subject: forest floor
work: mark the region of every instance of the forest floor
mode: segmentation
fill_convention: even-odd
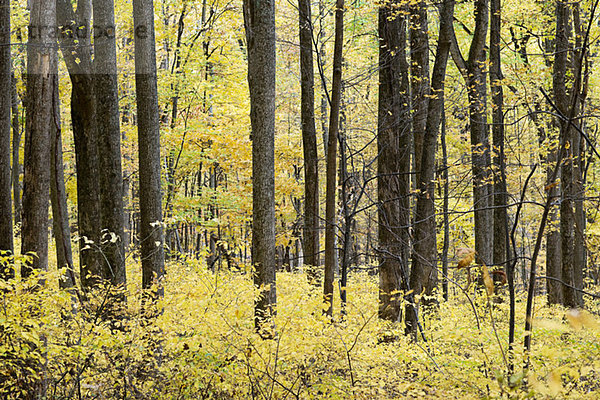
[[[532,346],[528,371],[523,373],[524,296],[518,293],[515,349],[512,355],[508,353],[508,300],[490,306],[485,294],[470,290],[468,298],[462,291],[452,290],[449,302],[441,302],[436,312],[422,317],[424,340],[412,341],[404,335],[402,325],[381,322],[377,317],[377,277],[362,273],[351,273],[345,317],[341,320],[339,300],[334,303],[334,322],[322,316],[321,288],[310,285],[303,273],[279,273],[277,277],[277,313],[274,339],[263,340],[255,332],[253,325],[253,304],[256,293],[248,271],[207,271],[204,262],[170,262],[161,314],[151,322],[141,316],[139,278],[131,269],[128,291],[129,309],[119,328],[82,312],[64,317],[72,298],[50,285],[34,293],[21,288],[4,294],[4,312],[0,320],[0,354],[11,344],[18,359],[20,349],[30,349],[12,368],[43,361],[45,384],[52,394],[48,398],[66,398],[77,393],[83,398],[238,399],[420,399],[551,398],[600,399],[600,303],[588,301],[588,313],[573,313],[559,307],[548,307],[542,295],[536,299]],[[7,389],[2,379],[12,367],[9,362],[0,368],[0,393]],[[21,371],[21,382],[41,378]],[[31,350],[38,346],[45,348],[36,359]],[[507,372],[511,359],[515,372],[509,376]],[[97,304],[103,301],[100,291]]]

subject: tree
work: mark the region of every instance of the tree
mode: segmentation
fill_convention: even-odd
[[[94,31],[94,91],[96,103],[96,123],[98,139],[99,167],[101,231],[100,236],[104,262],[103,278],[109,279],[115,284],[125,284],[126,279],[124,251],[124,232],[123,181],[121,163],[121,157],[118,90],[117,85],[117,66],[115,37],[116,29],[114,18],[114,5],[113,0],[93,0]]]
[[[160,135],[155,41],[153,0],[133,0],[135,55],[135,75],[138,130],[140,223],[142,271],[142,285],[144,289],[150,289],[157,285],[151,294],[155,298],[164,296],[164,290],[161,281],[165,273],[164,256],[164,239],[162,221],[161,186]]]
[[[410,220],[408,195],[410,191],[410,182],[409,178],[411,145],[408,79],[408,64],[406,60],[406,20],[400,0],[380,6],[378,28],[379,36],[379,92],[377,146],[378,150],[377,167],[377,175],[379,259],[379,318],[397,322],[401,317],[401,290],[408,291],[409,226]]]
[[[299,17],[301,92],[301,120],[304,156],[304,189],[305,193],[304,208],[304,225],[303,229],[304,249],[304,263],[314,270],[319,264],[319,190],[318,161],[314,106],[314,74],[312,36],[313,32],[310,0],[299,0]]]
[[[252,234],[252,261],[255,267],[254,282],[259,291],[255,304],[255,323],[257,330],[262,331],[263,327],[267,328],[275,312],[276,300],[275,245],[275,208],[274,163],[275,107],[275,73],[276,69],[275,46],[275,2],[271,0],[262,1],[252,0],[244,0],[244,20],[247,44],[248,62],[248,80],[251,109],[250,113],[252,146],[252,197],[253,201]]]
[[[53,98],[55,94],[55,87],[58,83],[56,44],[52,28],[56,26],[56,8],[54,2],[45,2],[41,0],[32,0],[30,15],[29,38],[27,50],[27,77],[26,132],[25,136],[23,206],[22,253],[35,253],[31,263],[22,267],[22,276],[28,276],[33,269],[47,269],[48,261],[48,210],[50,191],[50,154],[52,130],[56,127]]]
[[[424,291],[426,295],[432,295],[437,283],[437,252],[435,206],[435,158],[437,140],[443,113],[446,69],[451,44],[452,22],[454,14],[454,0],[445,0],[440,10],[440,25],[438,41],[432,75],[430,92],[427,96],[428,100],[425,133],[423,140],[418,187],[415,220],[413,265],[411,270],[410,289],[416,293],[420,293]],[[417,319],[416,308],[407,306],[407,331],[415,334],[417,330]]]
[[[69,222],[67,199],[64,177],[62,137],[60,118],[60,103],[58,85],[56,85],[53,100],[53,105],[54,119],[57,123],[52,126],[51,138],[50,161],[50,193],[52,213],[53,231],[55,239],[57,268],[66,268],[66,273],[59,282],[60,288],[71,288],[76,285],[76,281],[73,266],[71,239],[71,232]]]
[[[342,61],[344,17],[344,0],[336,0],[334,49],[333,60],[333,76],[331,93],[330,116],[329,122],[326,164],[326,208],[325,257],[324,290],[325,313],[331,318],[333,312],[333,284],[336,261],[336,251],[335,247],[336,237],[336,210],[337,166],[337,148],[341,99],[342,85]]]
[[[475,26],[468,54],[468,58],[465,60],[454,36],[451,48],[452,58],[464,79],[467,89],[469,104],[469,115],[473,185],[473,200],[476,261],[480,264],[491,264],[493,260],[492,252],[493,236],[493,228],[491,192],[490,184],[491,162],[489,145],[487,116],[486,51],[485,46],[488,27],[488,0],[476,0],[474,13],[475,21]]]
[[[10,0],[0,0],[0,252],[7,251],[13,253],[13,228],[11,190],[11,107],[12,102],[11,51],[10,4]],[[12,275],[11,271],[4,271],[4,267],[0,262],[0,278]]]
[[[71,121],[74,139],[77,182],[77,199],[80,270],[81,282],[84,287],[94,286],[99,278],[105,278],[102,256],[98,250],[101,242],[100,232],[101,222],[100,197],[98,179],[100,173],[96,123],[96,100],[94,92],[93,70],[91,49],[92,47],[90,22],[92,14],[92,0],[78,0],[75,13],[70,2],[66,0],[56,0],[58,24],[65,33],[59,36],[61,51],[70,76],[72,85],[71,100]]]
[[[506,163],[504,151],[504,113],[503,104],[504,100],[503,91],[500,47],[501,43],[501,0],[490,0],[491,9],[490,20],[490,87],[493,105],[492,110],[492,128],[493,148],[494,184],[493,239],[493,264],[503,268],[508,260],[508,226],[507,205],[508,197],[506,183]]]

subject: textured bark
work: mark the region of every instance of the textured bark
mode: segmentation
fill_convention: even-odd
[[[94,36],[94,92],[96,103],[96,125],[98,138],[100,203],[101,227],[101,248],[103,255],[103,277],[116,284],[125,284],[126,279],[124,255],[124,219],[122,178],[119,113],[119,104],[117,82],[117,68],[115,34],[114,9],[113,0],[93,0]]]
[[[428,95],[430,91],[429,72],[429,59],[428,26],[426,2],[423,0],[419,0],[414,2],[409,2],[410,24],[409,34],[411,63],[410,67],[411,79],[410,85],[412,114],[412,132],[414,140],[414,152],[415,188],[419,190],[420,184],[421,161],[423,153],[423,143],[426,133],[427,116],[428,114],[427,108],[429,101]]]
[[[577,305],[576,294],[572,287],[574,283],[573,259],[574,255],[574,223],[573,200],[573,131],[567,122],[560,121],[560,129],[561,141],[567,144],[564,151],[564,160],[561,166],[561,192],[560,213],[561,257],[561,267],[562,281],[567,284],[562,286],[564,305],[573,307]],[[569,115],[570,111],[569,98],[566,87],[566,76],[569,60],[569,42],[571,37],[569,4],[558,0],[556,4],[556,21],[555,54],[553,77],[553,87],[556,106],[563,115]]]
[[[379,93],[378,116],[378,173],[377,177],[378,195],[379,283],[379,317],[386,320],[399,321],[401,317],[401,305],[400,290],[408,291],[409,228],[410,223],[408,195],[410,191],[410,114],[408,107],[408,64],[406,60],[406,17],[400,12],[401,2],[394,2],[379,8]]]
[[[324,291],[325,313],[331,317],[333,313],[333,283],[336,264],[336,208],[337,168],[337,148],[342,85],[342,62],[344,14],[344,0],[336,0],[334,53],[333,58],[333,72],[328,137],[326,168],[326,211],[325,254]]]
[[[475,248],[477,255],[476,262],[480,264],[490,264],[493,260],[492,248],[493,242],[493,214],[490,206],[492,206],[490,181],[491,165],[486,111],[487,107],[486,72],[486,61],[485,44],[488,27],[488,0],[475,0],[475,29],[469,50],[468,59],[465,61],[454,37],[451,49],[453,59],[464,78],[467,88],[469,103],[469,116],[472,165]]]
[[[250,118],[251,122],[252,154],[253,215],[252,226],[252,260],[255,267],[254,284],[261,291],[255,302],[255,326],[259,331],[271,324],[276,305],[275,232],[274,158],[276,58],[275,35],[275,0],[244,0],[244,17],[248,56],[248,79],[251,105]]]
[[[437,284],[437,251],[435,209],[435,161],[436,147],[439,129],[444,109],[444,84],[451,41],[451,26],[454,13],[454,0],[445,0],[440,13],[440,30],[432,76],[427,116],[425,134],[423,142],[418,186],[417,205],[415,215],[415,234],[413,260],[410,281],[410,289],[417,293],[423,293],[432,296]],[[416,334],[417,326],[417,316],[413,308],[409,306],[407,310],[407,330]],[[431,303],[430,299],[423,304]]]
[[[304,249],[304,262],[313,272],[319,264],[319,191],[318,160],[316,134],[314,106],[314,73],[312,43],[312,36],[313,32],[310,0],[299,0],[300,69],[301,73],[301,121],[304,158],[304,190],[305,188],[303,239]],[[317,275],[313,273],[309,278],[314,279]]]
[[[84,287],[92,287],[97,281],[98,277],[103,278],[104,274],[102,256],[98,249],[100,245],[100,226],[101,221],[100,206],[98,155],[96,123],[96,103],[92,73],[91,48],[91,33],[89,23],[92,13],[91,0],[78,0],[76,14],[68,0],[57,0],[57,19],[60,26],[71,31],[73,35],[60,35],[60,47],[72,82],[71,105],[71,120],[74,138],[77,181],[77,198],[80,271],[81,282]]]
[[[13,254],[13,224],[11,190],[11,106],[12,100],[11,95],[12,91],[11,66],[10,25],[10,4],[9,0],[0,0],[0,43],[3,43],[0,47],[0,253],[7,251]],[[12,275],[9,270],[6,275],[2,264],[0,264],[0,277]]]
[[[71,235],[68,212],[66,191],[64,179],[64,173],[62,153],[61,127],[60,118],[60,104],[59,99],[58,86],[56,86],[53,98],[53,104],[54,118],[57,123],[53,127],[51,142],[51,159],[50,164],[51,171],[50,188],[54,236],[55,240],[57,263],[57,268],[66,268],[66,273],[60,278],[59,285],[62,288],[69,288],[74,287],[76,283],[73,265],[71,242]]]
[[[153,0],[133,0],[135,56],[136,92],[138,132],[139,165],[140,232],[142,269],[142,285],[144,289],[150,289],[156,284],[155,292],[151,295],[156,298],[164,296],[164,290],[161,281],[165,273],[164,256],[164,240],[162,222],[161,189],[161,171],[159,117],[157,86],[157,76],[153,4]]]
[[[490,84],[492,100],[492,114],[493,162],[494,180],[493,189],[494,193],[493,202],[494,206],[493,217],[493,264],[505,268],[508,244],[508,233],[507,206],[508,196],[505,178],[506,163],[504,149],[504,134],[503,93],[500,49],[501,37],[501,0],[490,0],[491,11],[490,18]]]
[[[27,91],[26,126],[24,160],[25,169],[24,174],[23,202],[22,253],[35,252],[32,262],[22,266],[22,276],[28,277],[33,269],[47,269],[48,263],[48,211],[50,191],[50,158],[51,134],[56,125],[53,109],[53,97],[58,80],[57,71],[57,58],[55,40],[47,31],[40,28],[56,26],[56,8],[54,2],[47,3],[41,0],[31,1],[30,22],[30,32],[27,50],[28,65],[26,91]]]

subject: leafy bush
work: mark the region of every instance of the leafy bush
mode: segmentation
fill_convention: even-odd
[[[516,343],[514,358],[516,374],[506,376],[508,302],[489,306],[483,294],[474,295],[474,309],[463,296],[439,305],[437,312],[423,317],[424,333],[427,340],[414,343],[405,337],[400,326],[379,321],[377,317],[377,278],[363,274],[354,274],[350,280],[345,318],[331,322],[322,315],[321,288],[311,286],[303,274],[283,273],[278,275],[278,304],[275,339],[263,340],[255,333],[253,325],[253,305],[256,291],[247,272],[210,271],[199,261],[171,263],[165,287],[166,296],[158,305],[162,312],[153,321],[143,317],[140,305],[143,291],[131,282],[127,290],[128,307],[115,318],[102,317],[103,300],[111,288],[106,286],[88,294],[86,302],[80,305],[73,293],[57,289],[58,272],[40,274],[26,280],[14,279],[2,284],[0,318],[0,398],[33,398],[43,392],[48,399],[104,399],[123,398],[146,399],[221,399],[424,398],[464,399],[505,397],[508,392],[515,398],[540,398],[563,397],[596,399],[600,391],[600,349],[597,330],[592,323],[570,326],[563,309],[546,307],[542,299],[538,299],[530,368],[527,376],[520,373],[523,359],[521,339]],[[518,315],[524,315],[524,302],[518,301]],[[598,304],[591,303],[591,311],[599,312]],[[597,321],[593,315],[587,314],[588,321]]]

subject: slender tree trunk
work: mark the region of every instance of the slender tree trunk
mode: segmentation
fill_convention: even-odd
[[[164,289],[162,285],[162,279],[165,273],[164,254],[164,241],[162,221],[161,188],[161,169],[159,111],[158,103],[153,0],[133,0],[135,56],[136,92],[138,130],[139,167],[140,230],[142,269],[142,285],[144,289],[155,288],[151,296],[155,298],[164,296]]]
[[[409,3],[410,23],[409,31],[411,64],[410,66],[411,78],[410,86],[411,84],[412,129],[414,144],[415,161],[414,165],[415,175],[415,188],[419,189],[420,181],[419,177],[421,170],[421,160],[423,152],[423,143],[426,132],[428,97],[430,89],[429,74],[429,59],[428,24],[426,2],[423,0],[414,1]]]
[[[101,248],[103,253],[104,267],[103,277],[118,285],[125,284],[126,279],[124,249],[124,219],[121,156],[119,109],[115,34],[116,30],[114,18],[114,5],[113,0],[93,0],[93,14],[95,30],[94,49],[94,92],[96,100],[96,123],[98,138],[100,198],[101,226]]]
[[[71,235],[68,212],[66,191],[64,179],[64,172],[62,152],[61,127],[60,114],[60,100],[57,84],[53,98],[53,105],[54,119],[56,122],[51,133],[50,168],[50,193],[52,210],[53,230],[55,241],[57,264],[57,268],[66,268],[66,272],[59,281],[60,288],[70,288],[76,285],[75,275],[73,265],[71,242]]]
[[[449,297],[448,283],[449,279],[448,274],[448,259],[450,240],[449,211],[449,184],[448,161],[446,141],[446,118],[445,111],[442,109],[441,133],[442,163],[443,197],[443,220],[444,232],[442,256],[442,272],[443,278],[442,282],[443,296],[445,301],[448,301]]]
[[[490,206],[494,205],[490,196],[492,192],[490,185],[491,162],[488,133],[487,119],[486,60],[485,44],[488,28],[488,0],[475,0],[475,28],[467,60],[462,57],[455,37],[451,46],[452,56],[466,83],[469,102],[469,114],[473,183],[473,198],[476,262],[480,264],[491,264],[493,260],[493,214]]]
[[[584,209],[585,187],[583,180],[584,160],[583,151],[585,142],[579,132],[573,130],[573,140],[572,144],[573,154],[573,164],[572,189],[574,213],[574,238],[573,279],[574,286],[579,289],[584,289],[583,277],[586,264],[585,223],[585,213]],[[582,29],[583,25],[581,21],[580,12],[580,6],[577,2],[572,5],[573,22],[575,37],[575,48],[573,60],[573,70],[578,68],[577,62],[587,63],[587,49],[583,49],[583,38],[585,34]],[[583,86],[580,93],[572,93],[580,115],[584,115],[584,110],[588,86],[588,72],[583,78]],[[576,303],[579,307],[584,307],[583,296],[580,291],[576,291],[575,295]],[[576,122],[580,129],[584,129],[585,120]],[[582,57],[585,50],[586,56]],[[587,68],[582,65],[582,69]]]
[[[13,197],[14,211],[14,225],[16,226],[21,224],[21,216],[22,212],[21,201],[21,185],[20,180],[21,170],[20,157],[21,131],[19,103],[19,96],[17,91],[16,80],[14,72],[11,77],[12,109],[12,180]]]
[[[440,13],[440,30],[431,83],[425,133],[422,145],[422,154],[421,158],[417,199],[417,206],[415,214],[415,245],[410,282],[410,289],[417,293],[423,293],[432,296],[437,284],[437,251],[435,209],[435,161],[436,147],[440,123],[444,110],[444,84],[451,41],[451,29],[454,12],[454,0],[445,0]],[[414,308],[409,306],[407,310],[407,331],[416,334],[417,330],[417,316]],[[424,303],[431,303],[431,299]]]
[[[28,277],[33,269],[47,269],[48,263],[48,211],[50,191],[50,160],[51,134],[57,123],[54,119],[53,102],[55,87],[58,83],[56,44],[52,35],[48,35],[40,28],[56,26],[56,8],[54,2],[47,3],[41,0],[32,0],[30,15],[30,32],[27,50],[28,66],[26,90],[27,90],[27,104],[24,161],[25,168],[24,175],[23,204],[22,253],[35,253],[32,262],[22,266],[22,276]]]
[[[377,183],[378,191],[379,287],[379,317],[386,320],[399,321],[402,313],[400,291],[408,291],[409,219],[409,211],[408,196],[410,189],[409,173],[410,169],[410,121],[408,89],[408,64],[406,60],[406,18],[401,11],[401,3],[397,1],[379,8],[379,92],[377,141],[378,145],[378,168]]]
[[[253,191],[252,252],[252,259],[255,266],[254,283],[260,292],[255,302],[255,327],[265,336],[271,336],[269,330],[272,325],[272,318],[276,311],[275,219],[274,170],[274,159],[276,58],[275,35],[275,0],[244,0],[244,17],[248,55],[248,78],[251,107],[250,115],[252,130],[252,179]]]
[[[493,107],[492,108],[492,133],[493,141],[494,201],[493,222],[494,226],[493,233],[493,264],[504,269],[505,267],[508,244],[507,221],[507,206],[508,196],[506,184],[504,179],[506,166],[504,147],[504,126],[503,93],[500,49],[501,35],[501,0],[490,0],[491,9],[490,14],[490,84]]]
[[[344,0],[336,0],[334,53],[333,58],[333,73],[329,125],[326,167],[326,217],[325,256],[324,290],[325,312],[330,318],[333,314],[333,284],[336,261],[336,251],[335,247],[336,237],[336,206],[335,195],[337,183],[337,147],[341,98],[342,80],[342,62],[344,14]]]
[[[305,191],[303,239],[304,247],[304,262],[312,272],[309,277],[313,282],[316,278],[315,269],[319,264],[319,188],[318,161],[314,106],[314,75],[312,37],[313,31],[310,0],[299,0],[300,69],[301,73],[301,120],[304,157],[304,187]]]
[[[0,0],[0,53],[0,253],[6,252],[13,253],[13,227],[11,189],[11,105],[12,101],[11,56],[10,35],[11,31],[10,24],[10,0]],[[13,274],[12,269],[5,272],[4,265],[0,264],[0,278],[7,278]]]

